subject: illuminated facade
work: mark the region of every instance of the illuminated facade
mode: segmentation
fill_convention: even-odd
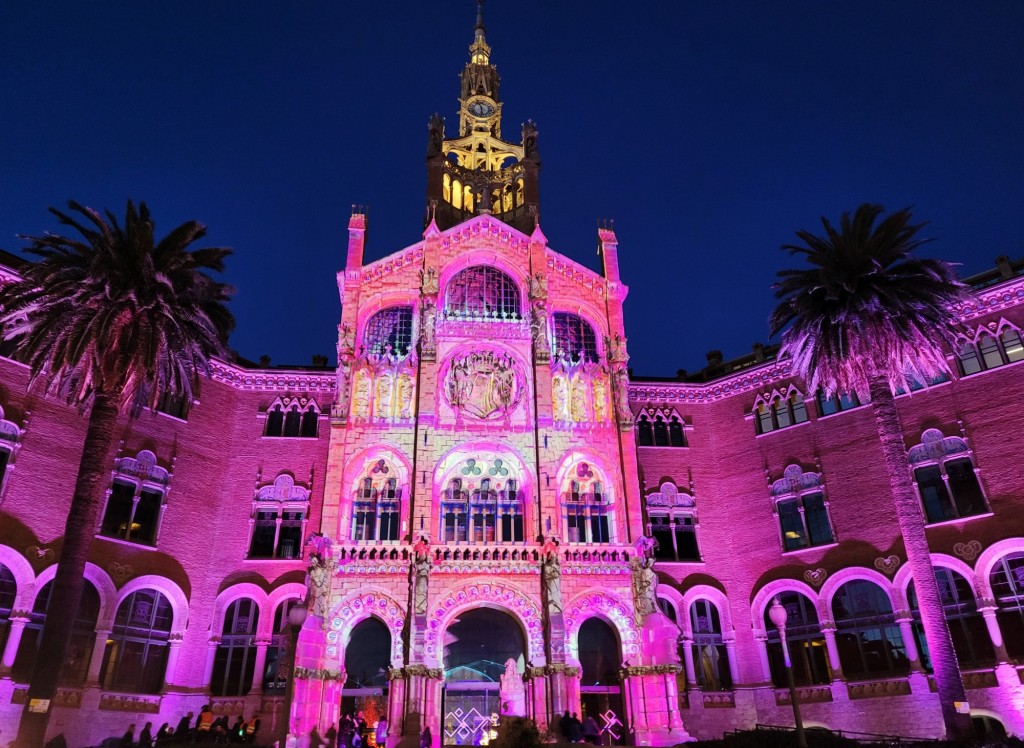
[[[342,302],[337,367],[273,369],[218,362],[198,401],[124,420],[109,460],[111,478],[50,732],[64,731],[72,746],[93,745],[134,725],[171,723],[209,703],[217,715],[261,715],[261,741],[326,732],[343,711],[388,718],[387,746],[414,745],[428,726],[437,745],[479,743],[494,713],[527,715],[553,731],[563,711],[591,715],[610,741],[665,746],[759,723],[790,723],[779,639],[766,614],[776,595],[786,607],[799,694],[807,724],[886,734],[937,736],[943,730],[869,408],[851,398],[817,398],[762,346],[738,362],[710,356],[708,369],[684,380],[629,379],[617,238],[609,227],[599,230],[600,275],[553,251],[537,223],[540,162],[536,126],[526,123],[519,145],[502,141],[499,82],[479,19],[461,89],[458,131],[448,138],[438,117],[428,124],[426,227],[421,240],[376,262],[364,263],[365,214],[350,218],[346,266],[337,279]],[[1024,484],[1016,442],[1024,316],[1024,268],[1001,260],[999,270],[977,280],[977,303],[961,311],[973,335],[951,354],[953,380],[924,385],[899,400],[905,436],[973,715],[1024,734]],[[41,628],[86,424],[74,411],[27,389],[27,370],[0,348],[0,738],[14,734]],[[17,275],[15,258],[0,257],[0,283]]]

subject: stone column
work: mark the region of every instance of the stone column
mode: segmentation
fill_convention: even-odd
[[[913,630],[913,620],[910,614],[904,614],[896,619],[898,626],[905,645],[907,656],[910,662],[912,672],[917,673],[924,673],[925,670],[921,661],[919,652]]]
[[[210,688],[216,653],[220,643],[219,638],[212,638],[209,642],[207,656],[201,686],[204,691]]]
[[[168,651],[164,682],[164,690],[177,684],[177,665],[182,644],[182,633],[171,634],[168,643]]]
[[[693,640],[684,636],[682,643],[683,657],[687,683],[690,689],[696,688],[697,683],[693,651]]]
[[[731,682],[734,690],[739,683],[739,671],[736,653],[735,640],[725,640],[724,645],[726,650]]]
[[[676,673],[671,672],[663,675],[664,682],[663,686],[666,700],[666,706],[669,716],[669,728],[675,730],[683,728],[683,724],[680,713],[678,687]]]
[[[842,669],[836,639],[836,628],[834,624],[822,623],[821,628],[822,633],[825,640],[831,668],[833,681],[838,681],[843,679]]]
[[[250,695],[261,695],[263,692],[263,679],[266,666],[266,660],[269,644],[269,640],[265,639],[258,639],[256,642],[256,647],[253,682],[249,692]]]
[[[388,730],[388,746],[392,746],[400,740],[403,733],[403,725],[405,717],[406,690],[407,682],[403,673],[400,669],[390,669],[389,674],[389,692],[387,708]]]
[[[13,666],[25,626],[29,620],[27,614],[19,611],[11,614],[9,621],[10,630],[8,636],[0,661],[0,674],[5,675],[9,674]]]
[[[332,724],[336,725],[340,717],[340,702],[343,688],[348,676],[345,671],[340,671],[335,677],[325,676],[322,687],[319,720],[318,724],[320,735],[324,735],[326,731]]]
[[[105,652],[107,640],[111,633],[110,629],[104,630],[96,630],[94,642],[88,670],[86,680],[86,687],[95,687],[99,686],[100,671],[102,667],[103,657]]]
[[[767,634],[756,633],[754,637],[760,660],[764,682],[773,685],[769,658],[767,650]]]
[[[997,617],[997,612],[998,608],[993,603],[978,607],[979,612],[982,614],[995,651],[997,664],[1009,663],[1010,659],[1005,644]]]

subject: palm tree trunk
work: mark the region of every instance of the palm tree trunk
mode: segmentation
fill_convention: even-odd
[[[62,667],[73,629],[74,619],[85,585],[84,570],[92,539],[95,533],[98,514],[105,485],[109,477],[108,453],[118,415],[117,398],[104,393],[96,395],[91,411],[73,496],[65,528],[62,550],[53,583],[39,651],[28,690],[26,706],[21,719],[15,745],[19,748],[36,748],[43,745],[50,714],[48,709],[40,714],[30,711],[35,700],[54,700]]]
[[[872,376],[869,386],[873,410],[899,526],[916,591],[921,619],[933,669],[945,727],[947,739],[968,739],[973,735],[970,715],[957,713],[954,702],[966,702],[965,690],[931,561],[922,508],[911,480],[911,473],[896,404],[888,379],[883,376]]]

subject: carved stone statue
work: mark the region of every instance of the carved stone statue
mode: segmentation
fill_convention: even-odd
[[[521,400],[524,390],[516,374],[514,362],[509,356],[489,351],[481,351],[467,354],[453,361],[445,380],[445,391],[449,403],[454,409],[481,419],[496,418],[509,413]]]
[[[411,374],[403,373],[398,377],[397,384],[397,393],[398,417],[404,419],[408,419],[412,417],[413,381]]]
[[[500,692],[501,712],[502,716],[526,716],[526,690],[522,676],[518,671],[516,660],[509,658],[505,664],[505,672],[500,677]]]
[[[549,537],[543,548],[542,575],[548,615],[560,614],[562,610],[561,580],[560,561],[558,550],[558,541],[553,537]]]
[[[417,614],[426,614],[428,606],[428,588],[431,565],[429,540],[425,536],[421,536],[413,548],[414,556],[414,562],[412,571],[414,588],[413,593],[413,611]]]
[[[657,590],[658,582],[656,574],[653,569],[653,564],[647,564],[641,559],[635,559],[633,564],[632,575],[636,620],[639,625],[645,617],[658,611],[657,598]]]
[[[431,117],[428,122],[428,135],[427,158],[435,157],[442,153],[442,146],[444,138],[444,120],[439,114],[435,113]]]
[[[351,390],[351,373],[352,365],[350,359],[339,356],[338,363],[336,370],[336,395],[332,410],[333,414],[342,418],[347,418],[349,409]]]
[[[544,363],[550,361],[550,348],[547,331],[547,310],[544,300],[536,300],[533,306],[531,324],[531,332],[538,361]]]
[[[555,376],[552,381],[553,418],[557,421],[564,421],[568,420],[568,385],[564,376]]]
[[[529,298],[532,300],[546,300],[548,295],[546,278],[542,272],[538,272],[529,278]]]
[[[626,339],[617,333],[611,338],[605,337],[606,350],[608,351],[608,360],[611,362],[622,363],[626,363],[629,358],[626,348]]]
[[[424,295],[437,295],[439,292],[439,281],[436,269],[432,267],[428,267],[419,271],[421,282],[421,293]]]
[[[329,616],[331,578],[334,567],[333,560],[328,557],[313,553],[310,558],[308,570],[308,585],[310,600],[310,612],[315,616],[325,619]]]
[[[605,380],[602,376],[594,376],[593,386],[594,420],[597,422],[604,422],[608,420],[608,411],[607,388]]]
[[[527,120],[522,127],[523,138],[524,158],[529,160],[538,161],[540,160],[537,144],[538,131],[535,123],[531,120]]]
[[[392,378],[388,375],[380,375],[376,381],[375,406],[375,415],[379,418],[390,418],[391,414],[392,382]]]
[[[585,422],[589,420],[588,416],[586,400],[586,382],[580,377],[576,377],[572,383],[571,400],[570,399],[571,420],[575,422]]]
[[[339,361],[345,358],[350,358],[354,353],[354,342],[355,340],[353,328],[347,323],[343,323],[338,326],[338,334],[337,353]]]
[[[617,415],[620,426],[631,425],[633,420],[629,405],[628,392],[629,378],[625,367],[618,367],[613,374],[613,383]]]
[[[356,375],[353,399],[352,413],[355,418],[365,418],[369,416],[371,378],[369,374],[366,370],[359,370]]]
[[[431,361],[436,353],[436,302],[433,297],[425,296],[421,301],[420,336],[420,354]]]
[[[655,553],[660,547],[658,541],[654,537],[645,535],[638,538],[635,545],[637,556],[645,566],[653,566],[655,559]]]

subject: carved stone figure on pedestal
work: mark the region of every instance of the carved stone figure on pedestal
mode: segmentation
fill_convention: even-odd
[[[576,376],[572,383],[572,391],[570,404],[571,414],[571,420],[575,422],[585,422],[589,420],[586,401],[586,383],[581,376]]]
[[[316,532],[309,537],[306,544],[309,551],[309,562],[307,574],[307,581],[309,609],[313,616],[317,616],[324,620],[328,617],[329,613],[331,578],[336,565],[330,555],[330,539],[324,535]]]
[[[550,348],[547,331],[547,312],[545,304],[541,299],[534,302],[531,321],[531,333],[534,344],[536,358],[539,363],[545,363],[549,362],[551,357]]]
[[[518,671],[516,660],[509,658],[505,664],[505,672],[500,677],[500,690],[501,716],[526,716],[526,690],[522,675]]]
[[[643,621],[647,616],[658,612],[657,597],[658,580],[653,568],[653,559],[649,560],[636,557],[633,562],[632,569],[632,580],[634,597],[635,617],[637,624],[641,626]]]
[[[418,614],[426,614],[428,606],[428,588],[431,565],[429,540],[422,535],[414,547],[414,562],[412,571],[413,577],[413,613]]]
[[[528,291],[530,300],[543,300],[547,299],[548,293],[547,286],[547,282],[543,272],[538,272],[528,278]]]
[[[436,296],[439,292],[439,281],[435,267],[428,267],[420,271],[421,287],[421,294],[429,296]]]
[[[424,296],[421,300],[420,329],[420,355],[426,360],[433,360],[436,355],[436,298],[429,296]]]
[[[413,387],[413,380],[411,375],[407,373],[403,373],[398,377],[397,384],[397,393],[398,417],[402,419],[410,419],[412,415]]]
[[[560,562],[558,548],[558,541],[553,537],[549,537],[543,548],[542,575],[548,616],[562,613],[561,577]]]
[[[633,418],[629,406],[628,390],[629,380],[627,371],[625,367],[621,366],[613,372],[613,385],[615,398],[616,412],[618,422],[621,429],[631,428],[633,424]]]

